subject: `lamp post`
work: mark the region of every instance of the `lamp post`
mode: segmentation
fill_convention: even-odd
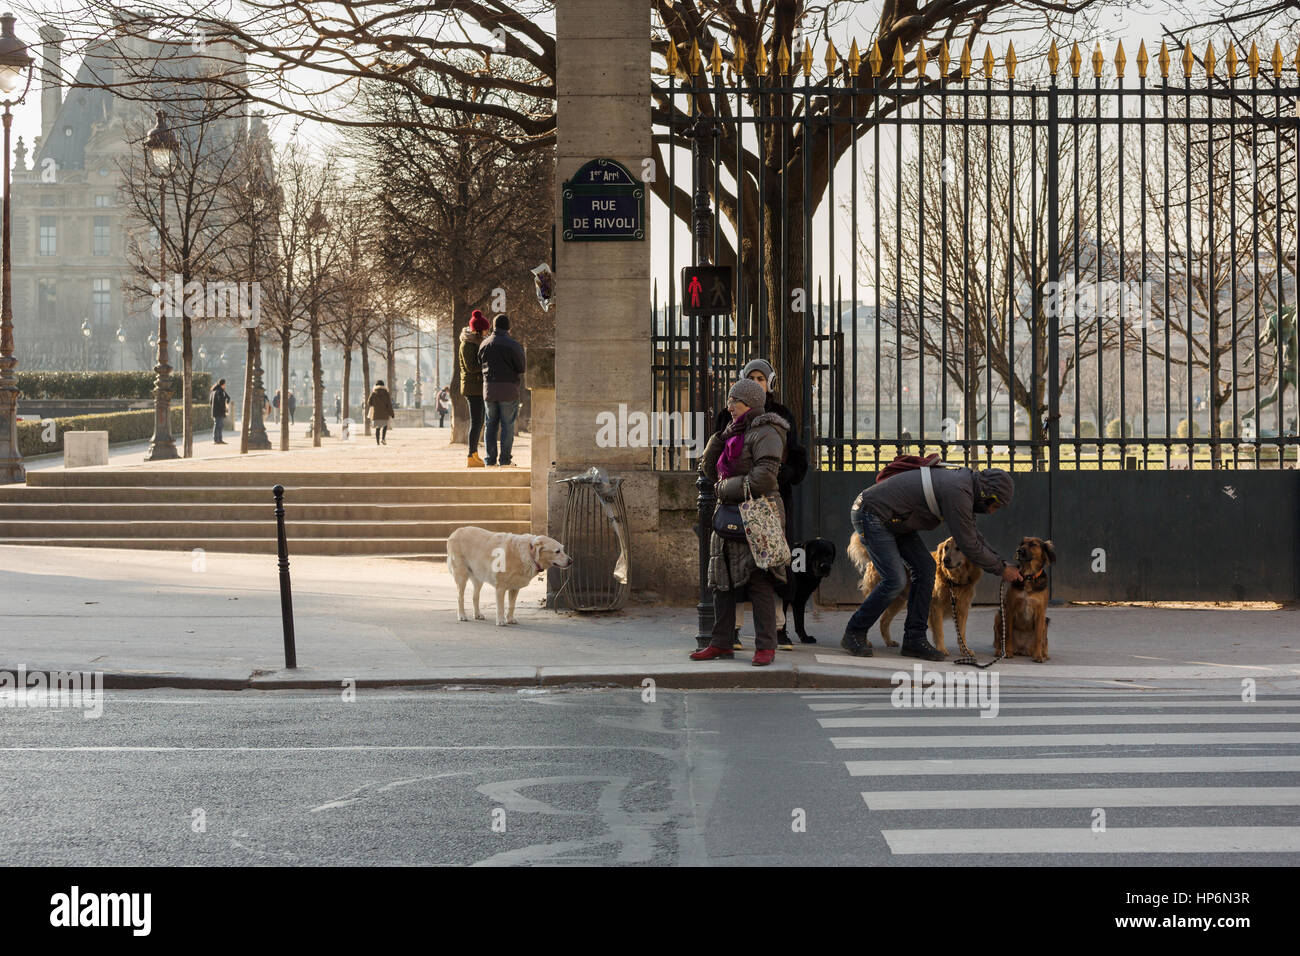
[[[179,457],[170,428],[171,368],[168,363],[167,346],[167,303],[164,294],[166,286],[165,249],[166,237],[166,206],[165,183],[178,163],[179,147],[175,136],[166,124],[164,111],[156,110],[156,125],[146,135],[144,146],[148,166],[158,176],[160,201],[158,295],[154,304],[158,316],[156,381],[154,391],[155,403],[155,429],[145,460],[151,461],[175,459]]]
[[[119,343],[119,370],[125,371],[124,358],[124,344],[126,337],[123,329],[120,325],[116,332],[116,338]]]
[[[83,318],[83,322],[81,328],[81,332],[83,336],[83,364],[84,370],[89,371],[89,357],[88,355],[89,343],[92,332],[89,323],[88,318]]]
[[[326,427],[323,405],[323,379],[321,359],[321,343],[319,313],[322,277],[321,273],[319,244],[316,240],[330,225],[322,210],[320,200],[316,199],[312,213],[306,223],[309,240],[309,254],[313,260],[315,286],[310,304],[311,341],[312,345],[313,447],[319,447],[323,436],[329,434]]]
[[[421,329],[417,319],[416,328],[417,341],[416,346],[416,366],[414,396],[414,408],[421,408],[422,401],[421,347],[420,337]]]
[[[11,277],[10,160],[11,107],[22,103],[30,87],[33,59],[27,52],[27,46],[14,33],[15,16],[7,13],[0,17],[0,93],[3,97],[3,175],[2,248],[0,255],[0,482],[20,482],[26,478],[18,445],[17,422],[18,391],[14,350]],[[12,96],[22,84],[22,92],[16,99]]]
[[[713,514],[716,502],[714,490],[702,471],[696,480],[698,525],[698,583],[700,599],[697,605],[697,647],[702,649],[710,643],[715,620],[715,610],[712,593],[708,585],[708,576]],[[711,261],[711,213],[708,183],[715,128],[706,118],[700,118],[692,131],[696,163],[695,192],[693,199],[693,226],[696,264],[705,264]],[[711,317],[697,317],[698,358],[696,412],[703,417],[707,428],[712,426],[711,408],[712,386],[710,373],[711,357]]]
[[[244,401],[245,423],[241,430],[240,454],[253,450],[270,450],[272,445],[266,430],[263,412],[266,404],[260,337],[260,295],[257,291],[258,222],[264,206],[275,201],[276,193],[259,166],[249,178],[247,184],[249,201],[250,227],[249,262],[250,288],[249,315],[245,323],[248,335]]]

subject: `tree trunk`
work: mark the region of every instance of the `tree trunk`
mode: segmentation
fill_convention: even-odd
[[[312,357],[312,388],[313,400],[312,441],[313,447],[321,447],[324,428],[323,387],[323,373],[321,357],[321,334],[318,308],[312,307],[310,324]]]
[[[399,392],[396,380],[395,331],[395,320],[391,314],[386,317],[384,328],[387,384],[391,395],[397,396]]]
[[[811,450],[812,435],[804,434],[804,325],[813,306],[812,295],[804,286],[802,199],[792,183],[786,213],[786,248],[788,252],[784,298],[781,286],[781,205],[780,184],[771,177],[768,182],[762,239],[765,251],[764,274],[767,302],[767,338],[771,355],[769,360],[777,372],[779,393],[782,401],[790,410],[795,420],[793,424],[803,444]],[[709,409],[707,421],[712,422],[718,409]],[[804,311],[794,311],[799,304]],[[722,383],[714,383],[716,391]]]
[[[291,332],[286,329],[281,331],[281,376],[280,393],[281,397],[279,414],[280,424],[280,451],[289,451],[290,412],[289,414],[290,379],[290,344]]]
[[[344,363],[343,368],[341,418],[345,420],[350,418],[350,403],[349,398],[350,378],[352,363],[352,347],[350,342],[344,345]]]
[[[193,376],[192,353],[192,325],[190,316],[184,315],[182,327],[183,359],[182,381],[183,387],[183,451],[182,458],[193,458]]]
[[[249,327],[246,331],[247,337],[247,343],[244,384],[244,391],[242,403],[242,419],[240,433],[240,454],[247,454],[249,449],[250,426],[252,414],[253,372],[256,356],[256,351],[255,329]]]
[[[368,341],[363,339],[360,346],[360,350],[362,363],[364,394],[368,398],[372,387],[371,382]],[[363,397],[361,411],[364,423],[363,430],[364,436],[370,436],[370,421],[365,409],[365,399]]]
[[[470,421],[469,405],[461,390],[461,382],[459,353],[462,331],[468,326],[469,316],[469,302],[458,296],[452,295],[452,341],[454,350],[451,382],[449,391],[452,405],[452,425],[449,444],[468,444]]]

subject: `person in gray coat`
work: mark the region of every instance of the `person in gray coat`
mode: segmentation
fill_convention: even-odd
[[[997,555],[976,528],[974,513],[994,513],[1011,502],[1015,487],[1011,475],[1002,469],[930,468],[937,514],[928,504],[921,469],[900,472],[862,491],[853,504],[851,520],[881,578],[848,623],[840,646],[855,656],[872,656],[872,649],[866,634],[905,586],[910,568],[911,582],[901,655],[936,661],[946,657],[925,638],[935,573],[935,562],[917,532],[946,523],[959,550],[974,564],[1010,583],[1021,580],[1020,571]]]
[[[739,503],[745,499],[745,482],[754,498],[767,497],[784,523],[784,510],[779,491],[778,474],[786,456],[786,440],[792,424],[778,413],[765,411],[766,388],[747,377],[732,385],[726,402],[732,418],[728,426],[711,437],[701,457],[700,471],[715,487],[718,505]],[[787,581],[787,565],[759,569],[746,538],[726,539],[711,531],[708,583],[714,595],[715,621],[710,644],[690,655],[693,661],[735,657],[733,647],[737,597],[746,587],[753,606],[756,638],[753,666],[771,665],[776,649],[775,588]]]

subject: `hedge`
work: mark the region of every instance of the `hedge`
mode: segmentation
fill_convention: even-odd
[[[20,453],[25,457],[60,452],[63,448],[63,434],[68,431],[109,431],[109,444],[152,439],[154,430],[155,413],[153,408],[117,413],[62,417],[53,419],[55,432],[53,441],[45,441],[45,434],[49,422],[38,420],[18,422],[18,436]],[[198,431],[211,428],[213,423],[209,406],[195,405],[194,429]],[[171,431],[179,446],[182,439],[182,408],[173,405],[171,411]]]
[[[1106,426],[1106,438],[1133,437],[1134,432],[1132,423],[1127,421],[1123,422],[1123,437],[1120,433],[1121,424],[1119,419],[1111,419]]]
[[[124,399],[151,399],[156,375],[151,371],[20,371],[17,375],[17,384],[22,397],[33,400]],[[192,378],[194,401],[204,401],[208,399],[212,383],[212,374],[208,372],[194,372]],[[173,399],[178,399],[181,376],[179,370],[172,370]]]

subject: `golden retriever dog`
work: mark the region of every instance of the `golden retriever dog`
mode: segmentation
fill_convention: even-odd
[[[493,585],[496,593],[496,625],[516,624],[515,613],[517,593],[533,579],[551,567],[568,568],[573,561],[560,542],[547,536],[493,532],[472,525],[454,530],[447,540],[447,564],[458,589],[458,621],[466,621],[465,590],[467,582],[473,581],[474,620],[484,620],[485,616],[480,612],[480,591],[485,583]]]
[[[1046,567],[1055,561],[1056,555],[1053,542],[1035,537],[1023,537],[1016,553],[1017,565],[1024,578],[1023,582],[1010,585],[1006,590],[1004,601],[1007,618],[1007,636],[1006,657],[1011,658],[1018,654],[1031,657],[1037,663],[1049,660],[1047,634],[1050,621],[1046,614],[1049,597]],[[994,649],[998,646],[1003,625],[1002,610],[995,615],[994,630]]]
[[[945,615],[951,617],[954,597],[956,601],[957,618],[954,624],[962,635],[966,633],[966,626],[975,585],[984,572],[960,551],[952,537],[943,540],[931,556],[937,564],[929,614],[929,627],[932,632],[935,648],[947,655],[942,622]],[[879,582],[880,578],[870,560],[868,552],[856,531],[852,536],[847,552],[852,562],[862,574],[859,589],[865,598]],[[892,647],[898,644],[889,636],[889,626],[895,616],[906,609],[910,586],[909,580],[900,594],[887,608],[880,618],[880,631],[886,645]]]

